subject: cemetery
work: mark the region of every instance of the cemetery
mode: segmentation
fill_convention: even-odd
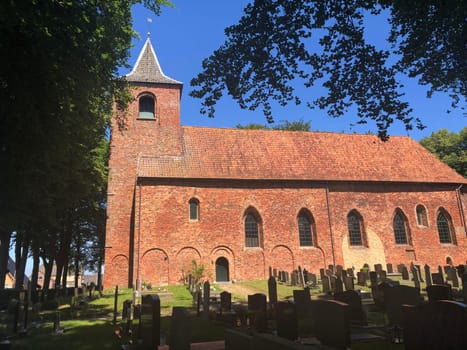
[[[96,290],[93,286],[52,290],[5,290],[0,292],[0,350],[7,349],[196,349],[200,350],[243,349],[467,349],[467,276],[464,265],[431,267],[414,265],[385,266],[365,264],[359,271],[331,265],[321,269],[318,276],[300,268],[292,271],[281,271],[270,267],[270,279],[230,283],[195,283],[195,279],[188,275],[183,285],[163,286],[151,286],[140,291],[115,287],[104,292]]]

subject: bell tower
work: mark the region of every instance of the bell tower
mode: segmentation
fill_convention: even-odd
[[[148,36],[131,72],[124,77],[130,85],[132,98],[125,115],[125,126],[119,129],[116,113],[112,119],[112,128],[110,148],[108,190],[104,284],[106,288],[116,285],[123,287],[132,287],[136,278],[134,274],[135,266],[135,244],[134,233],[135,202],[139,159],[143,156],[176,156],[181,155],[180,101],[183,84],[165,75],[162,70],[151,42]]]

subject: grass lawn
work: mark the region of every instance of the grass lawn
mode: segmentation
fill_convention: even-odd
[[[45,310],[40,313],[40,320],[37,328],[31,328],[26,336],[17,336],[13,338],[13,350],[42,349],[54,350],[63,349],[118,349],[123,344],[127,344],[130,339],[128,337],[119,338],[115,335],[115,331],[124,325],[121,320],[123,302],[128,299],[132,299],[132,289],[120,289],[118,297],[117,324],[113,324],[114,293],[110,290],[101,297],[88,302],[87,306],[76,312],[72,312],[70,305],[71,298],[63,297],[60,302],[61,327],[65,328],[63,333],[54,335],[53,328],[53,322],[56,314],[55,310]],[[169,286],[154,289],[146,292],[159,294],[161,299],[161,333],[169,334],[172,306],[192,307],[192,297],[185,286]],[[224,339],[224,326],[216,321],[210,321],[192,317],[192,341],[197,342]],[[267,295],[267,280],[238,282],[236,284],[249,294],[258,293],[263,293]],[[403,345],[390,344],[386,342],[352,344],[352,349],[362,350],[371,349],[403,349]],[[12,334],[11,324],[12,320],[12,314],[0,313],[0,334]],[[279,300],[292,300],[295,287],[278,284],[277,288]],[[370,322],[384,323],[384,316],[379,313],[369,313]],[[233,301],[246,303],[247,297],[246,293],[237,293]],[[310,327],[306,322],[300,321],[300,329],[305,331]],[[320,293],[320,289],[311,289],[312,297],[316,298]],[[218,291],[228,287],[220,284],[212,287]]]

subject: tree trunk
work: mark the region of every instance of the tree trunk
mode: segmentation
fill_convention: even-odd
[[[3,290],[5,287],[5,280],[7,272],[9,255],[9,249],[11,237],[11,232],[1,231],[0,229],[0,290]]]
[[[31,286],[32,290],[36,290],[37,289],[38,281],[39,265],[40,263],[39,256],[39,250],[40,249],[37,248],[33,249],[33,267],[31,277]]]
[[[42,259],[44,267],[44,280],[43,289],[49,289],[50,287],[50,283],[53,267],[54,260],[52,257],[48,262],[44,256],[42,256]]]
[[[16,267],[15,276],[15,289],[24,289],[25,270],[27,259],[29,247],[29,243],[25,233],[23,232],[16,232],[15,262],[15,269]]]
[[[69,268],[68,263],[66,263],[63,268],[62,278],[62,282],[61,284],[63,288],[67,288],[68,269]]]

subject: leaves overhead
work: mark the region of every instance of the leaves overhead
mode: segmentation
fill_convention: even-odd
[[[261,108],[268,122],[273,122],[272,103],[281,105],[306,103],[310,107],[319,107],[333,117],[341,117],[355,105],[360,124],[372,119],[376,124],[379,136],[385,140],[388,136],[388,128],[396,120],[401,121],[408,130],[414,127],[423,128],[421,120],[413,115],[408,102],[404,101],[398,74],[402,72],[421,79],[422,83],[431,84],[433,91],[450,90],[455,101],[465,95],[465,48],[465,4],[461,1],[450,1],[450,10],[459,12],[454,15],[443,9],[444,1],[424,2],[343,0],[309,1],[268,0],[256,1],[246,6],[244,15],[237,24],[226,28],[226,42],[203,62],[203,71],[190,82],[194,88],[189,95],[202,99],[201,113],[214,117],[216,104],[226,93],[236,100],[241,108],[252,110]],[[389,39],[395,49],[379,49],[365,39],[365,15],[381,15],[382,11],[390,12],[391,31]],[[299,95],[294,89],[298,81],[308,88],[320,84],[328,90],[326,95],[316,98]],[[443,23],[442,30],[449,33],[443,36],[440,30],[436,30],[437,36],[420,50],[416,50],[422,33],[427,37],[438,23]],[[390,63],[394,53],[402,55],[400,61],[394,64]],[[428,8],[432,16],[424,20],[424,8]]]

